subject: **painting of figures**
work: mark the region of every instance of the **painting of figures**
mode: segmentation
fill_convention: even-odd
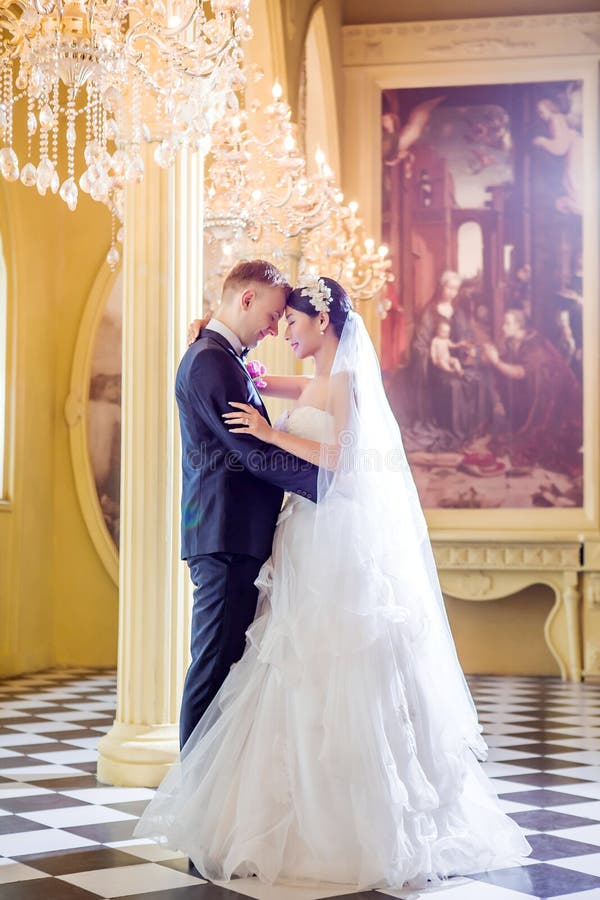
[[[122,280],[120,274],[116,279],[107,301],[96,335],[92,359],[87,410],[87,437],[90,460],[97,494],[105,523],[114,543],[119,547],[120,499],[121,415],[121,391],[122,301]]]
[[[406,450],[423,505],[427,508],[494,508],[581,507],[583,503],[583,335],[582,208],[585,185],[581,159],[583,134],[581,81],[546,82],[395,89],[382,91],[382,238],[389,245],[395,279],[387,286],[387,314],[381,325],[381,362],[390,403],[401,426]]]

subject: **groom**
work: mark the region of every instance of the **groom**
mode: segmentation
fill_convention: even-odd
[[[232,434],[224,424],[223,413],[232,411],[228,401],[240,401],[254,406],[268,419],[267,412],[243,362],[244,349],[255,345],[267,335],[275,335],[291,289],[281,272],[269,262],[255,260],[238,264],[225,278],[220,306],[182,358],[175,381],[182,441],[182,558],[187,560],[194,588],[191,635],[191,662],[184,684],[180,721],[180,741],[182,748],[218,690],[233,663],[241,657],[245,643],[245,632],[254,618],[258,596],[254,582],[264,561],[270,556],[275,525],[285,491],[292,491],[316,502],[318,468],[253,438]]]

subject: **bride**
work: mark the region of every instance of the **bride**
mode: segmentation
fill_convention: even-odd
[[[456,874],[462,875],[516,863],[531,850],[517,825],[502,812],[491,784],[478,764],[486,752],[476,712],[457,659],[442,600],[426,526],[402,446],[400,434],[384,394],[377,357],[363,322],[341,286],[329,278],[316,278],[291,293],[286,309],[286,339],[299,359],[315,357],[315,378],[266,377],[265,393],[295,399],[295,406],[274,429],[252,407],[237,403],[225,417],[230,428],[255,436],[320,466],[318,504],[292,494],[280,513],[271,557],[262,567],[257,582],[260,593],[256,618],[248,630],[246,648],[138,823],[134,835],[151,837],[187,854],[202,874],[215,881],[253,875],[268,883],[332,882],[364,888],[417,886]]]

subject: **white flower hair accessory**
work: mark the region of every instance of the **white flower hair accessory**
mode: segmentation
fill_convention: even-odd
[[[300,295],[308,298],[312,306],[319,312],[323,311],[329,312],[331,301],[331,290],[325,283],[323,279],[316,276],[304,276],[301,286]]]

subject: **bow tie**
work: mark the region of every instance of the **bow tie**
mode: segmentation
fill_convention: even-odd
[[[250,352],[251,348],[247,347],[244,347],[240,353],[240,357],[242,361],[245,361],[247,357]]]

